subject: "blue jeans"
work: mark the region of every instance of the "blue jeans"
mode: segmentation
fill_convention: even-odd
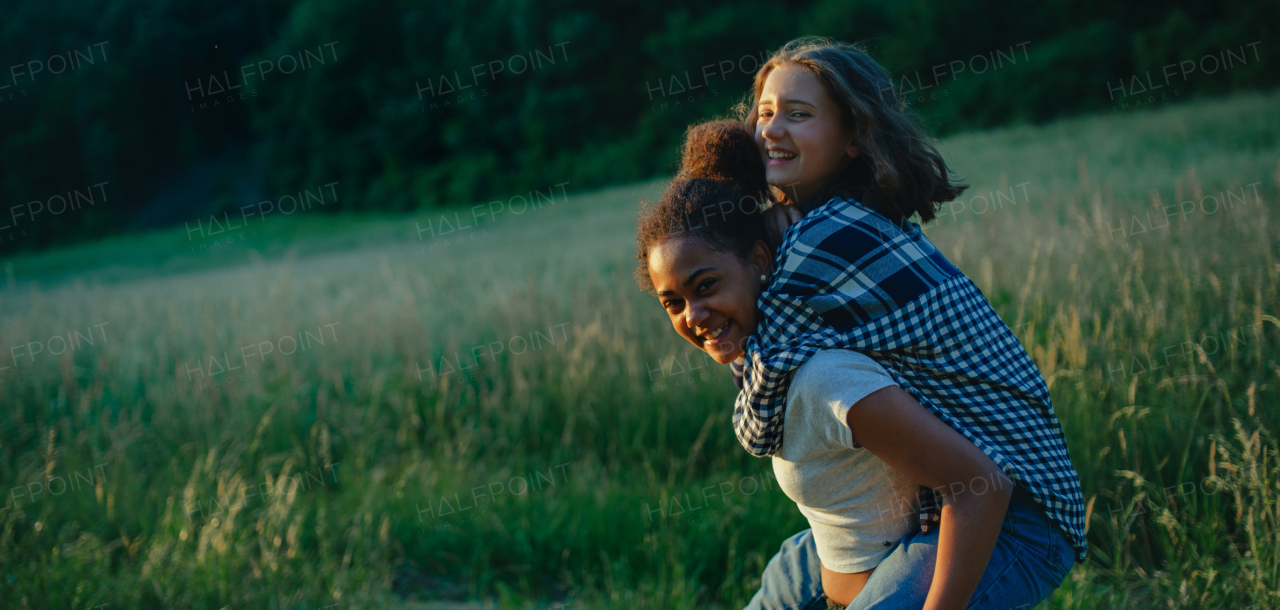
[[[1016,486],[995,548],[982,578],[968,606],[969,610],[1028,610],[1049,596],[1063,581],[1075,562],[1074,550],[1063,532],[1051,522],[1025,489]],[[899,610],[922,608],[931,585],[937,552],[938,533],[922,534],[917,530],[906,535],[886,559],[879,564],[861,592],[849,606],[848,610],[876,609]],[[763,575],[761,588],[748,605],[747,610],[825,610],[821,579],[821,566],[811,530],[806,530],[784,541],[778,554],[771,559]]]

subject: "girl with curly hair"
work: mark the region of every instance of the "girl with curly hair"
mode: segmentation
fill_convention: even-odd
[[[1048,596],[1085,551],[1081,492],[1043,379],[1020,344],[968,278],[946,260],[910,219],[931,220],[937,205],[960,194],[944,162],[892,94],[887,75],[865,52],[851,45],[801,39],[784,46],[758,72],[744,123],[715,122],[689,130],[681,172],[657,204],[641,212],[638,235],[639,280],[657,295],[678,333],[721,363],[734,363],[741,376],[733,427],[745,449],[757,456],[770,456],[781,487],[808,519],[812,528],[788,539],[770,563],[752,607],[961,608],[1029,607]],[[777,218],[788,209],[797,220],[772,240],[765,217]]]

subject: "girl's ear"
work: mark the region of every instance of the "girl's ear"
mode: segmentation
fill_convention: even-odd
[[[771,270],[774,258],[772,249],[763,241],[757,241],[753,246],[751,254],[751,261],[757,275],[762,275],[767,278],[771,276]]]

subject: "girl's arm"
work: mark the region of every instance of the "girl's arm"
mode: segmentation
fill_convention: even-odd
[[[850,408],[846,420],[854,441],[915,482],[934,489],[943,495],[944,503],[938,528],[939,542],[933,581],[924,605],[925,610],[964,609],[979,584],[1000,533],[1012,492],[1012,483],[993,461],[967,439],[937,418],[898,386],[890,386],[869,394]]]

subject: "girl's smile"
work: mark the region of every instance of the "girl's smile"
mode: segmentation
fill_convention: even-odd
[[[772,166],[784,165],[797,158],[797,154],[779,146],[772,145],[768,145],[764,148],[766,149],[767,165]]]
[[[727,338],[733,321],[726,319],[723,324],[714,330],[705,332],[700,331],[698,336],[702,337],[704,349],[722,351],[717,349],[721,344],[723,339]]]

